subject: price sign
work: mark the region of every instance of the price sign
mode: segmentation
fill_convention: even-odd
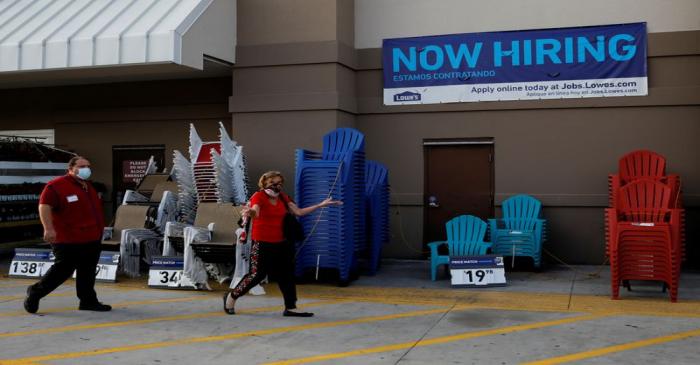
[[[177,289],[196,289],[196,287],[183,273],[184,262],[183,261],[183,257],[167,257],[157,256],[152,259],[149,275],[148,283],[149,287]]]
[[[502,256],[485,255],[483,256],[459,256],[450,258],[450,270],[452,277],[451,281],[452,285],[475,287],[500,286],[504,286],[506,282],[503,260]]]
[[[10,269],[9,275],[16,277],[40,277],[41,273],[42,267],[45,264],[41,262],[37,262],[21,261],[13,260]]]
[[[15,255],[10,265],[9,276],[14,277],[36,278],[45,275],[48,270],[53,264],[54,257],[52,251],[49,249],[40,249],[18,248],[15,251]]]
[[[116,282],[116,274],[118,267],[117,265],[110,265],[98,264],[96,268],[96,281],[107,281]]]
[[[96,281],[105,282],[116,282],[116,277],[118,269],[120,258],[119,252],[111,251],[105,251],[100,253],[100,258],[96,267],[95,277],[96,275]],[[73,274],[73,278],[77,277],[75,271]]]

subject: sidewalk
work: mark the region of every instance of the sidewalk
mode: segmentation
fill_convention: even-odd
[[[314,318],[300,319],[281,316],[281,298],[276,285],[266,284],[267,295],[242,297],[236,305],[236,316],[226,316],[221,309],[224,286],[214,285],[215,291],[188,291],[152,289],[147,286],[146,278],[134,279],[120,278],[117,283],[99,283],[96,288],[100,299],[112,305],[115,310],[105,313],[78,311],[72,279],[42,301],[37,315],[29,315],[21,309],[26,287],[35,280],[7,278],[9,258],[0,261],[0,364],[178,364],[201,363],[282,364],[320,363],[341,364],[513,364],[517,363],[554,364],[585,360],[591,364],[644,363],[697,364],[700,335],[700,273],[683,273],[678,303],[671,303],[659,284],[633,284],[633,292],[622,291],[620,300],[610,300],[609,267],[603,266],[548,267],[540,273],[525,271],[506,272],[508,286],[487,288],[453,288],[443,271],[436,282],[430,281],[428,261],[386,260],[376,277],[362,276],[348,287],[337,287],[333,282],[307,283],[297,286],[301,308],[315,312]]]
[[[377,275],[373,276],[360,275],[356,280],[351,282],[349,288],[364,287],[427,289],[434,289],[458,292],[516,292],[548,294],[600,296],[610,298],[610,269],[608,265],[549,265],[539,272],[516,268],[514,272],[506,268],[506,286],[475,288],[452,287],[445,266],[439,268],[437,281],[430,281],[430,264],[428,260],[412,260],[384,259]],[[632,281],[632,292],[624,288],[620,288],[621,299],[631,298],[668,299],[668,294],[661,291],[661,284],[656,282]],[[700,271],[683,271],[681,275],[678,301],[693,300],[700,300]],[[7,277],[12,256],[4,255],[0,257],[0,277]],[[323,287],[334,287],[332,281],[323,279],[319,282],[308,281],[304,284],[318,284]],[[128,279],[120,276],[120,282],[139,282],[139,279]],[[221,287],[212,282],[214,288]],[[143,282],[148,278],[142,278]]]
[[[576,265],[567,267],[562,265],[550,266],[545,267],[541,272],[525,271],[506,271],[507,286],[501,287],[477,288],[457,288],[451,286],[449,277],[441,267],[438,273],[438,279],[434,282],[430,280],[430,265],[428,260],[390,260],[384,260],[379,272],[375,277],[362,276],[350,286],[390,287],[432,289],[440,289],[460,291],[552,293],[571,295],[589,295],[610,297],[610,269],[608,265]],[[694,271],[681,272],[681,280],[679,292],[679,301],[688,300],[700,300],[700,272]],[[668,298],[667,293],[661,293],[661,284],[654,282],[638,282],[632,281],[632,293],[623,288],[620,292],[621,298],[633,297]]]

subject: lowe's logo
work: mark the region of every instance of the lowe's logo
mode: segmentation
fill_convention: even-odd
[[[408,91],[407,91],[394,95],[394,101],[397,102],[401,102],[420,101],[421,99],[421,94]]]

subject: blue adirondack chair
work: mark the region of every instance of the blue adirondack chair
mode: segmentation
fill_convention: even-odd
[[[449,264],[449,256],[460,256],[483,255],[491,248],[491,243],[485,242],[484,239],[487,229],[487,224],[477,217],[470,215],[460,215],[446,222],[447,241],[439,241],[428,243],[431,251],[431,280],[436,281],[437,269],[439,265]],[[438,247],[444,244],[448,244],[449,255],[438,255]]]
[[[536,268],[541,268],[541,257],[542,243],[544,239],[544,228],[546,221],[541,218],[541,202],[528,195],[516,195],[505,200],[502,205],[503,219],[489,219],[489,226],[494,254],[506,256],[521,256],[532,257]]]

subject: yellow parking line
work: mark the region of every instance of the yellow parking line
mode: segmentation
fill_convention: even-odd
[[[196,296],[178,298],[160,299],[153,300],[129,301],[112,304],[113,308],[129,307],[130,306],[143,305],[167,303],[172,303],[189,301],[210,299],[213,297],[209,295],[198,295]],[[77,305],[72,307],[53,308],[44,310],[40,309],[38,314],[51,313],[63,312],[77,310]],[[30,315],[24,311],[17,311],[15,312],[10,312],[0,313],[0,317],[10,317],[20,315]]]
[[[372,287],[354,286],[340,290],[328,286],[312,285],[305,285],[298,288],[300,295],[306,297],[328,298],[333,297],[348,297],[360,301],[392,301],[398,303],[416,303],[438,305],[450,305],[456,302],[489,308],[494,307],[517,310],[548,310],[560,312],[568,311],[569,296],[561,294],[541,293],[504,292],[494,291],[471,291],[448,289],[402,288],[394,287]],[[589,311],[576,311],[580,312],[591,312]]]
[[[58,292],[54,291],[47,296],[51,297],[55,297],[76,296],[75,291],[64,291]],[[26,297],[26,293],[22,295],[18,295],[0,296],[0,300],[8,301],[24,299]],[[100,289],[113,290],[118,290],[120,291],[125,289],[107,288],[102,288]]]
[[[0,289],[10,288],[25,287],[25,289],[27,285],[31,285],[31,283],[23,284],[15,283],[17,284],[10,284],[4,285],[6,284],[0,285]]]
[[[597,357],[608,354],[618,352],[664,343],[674,341],[686,339],[691,337],[700,336],[700,329],[699,329],[643,340],[617,345],[600,348],[588,351],[581,352],[563,356],[525,363],[529,365],[542,365],[557,364]]]
[[[95,289],[103,290],[122,291],[148,290],[152,290],[147,287],[145,288],[139,288],[131,286],[120,285],[112,284],[104,284],[100,283],[95,285]],[[23,284],[0,285],[0,289],[13,288],[24,288],[37,282],[36,280]],[[0,296],[0,300],[9,299],[24,298],[24,295],[14,295],[10,296]],[[59,286],[57,290],[64,288],[71,288],[75,285],[69,285],[70,283]]]
[[[14,278],[0,278],[0,288],[23,286],[29,284],[36,282],[36,279]]]
[[[103,323],[83,325],[78,325],[40,329],[18,332],[0,333],[0,339],[5,338],[44,334],[74,331],[118,327],[159,322],[196,319],[227,315],[221,311],[215,312],[210,312],[189,314],[169,316],[157,317],[145,319]],[[249,309],[244,309],[236,312],[245,313],[257,313],[275,311],[280,311],[284,308],[279,305]],[[307,303],[301,307],[314,307],[347,302],[343,300],[336,300],[334,301],[323,301]]]
[[[115,283],[107,282],[96,282],[94,287],[118,291],[141,290],[152,290],[146,285],[130,285],[130,281],[120,281]],[[0,278],[0,289],[9,288],[26,287],[37,282],[41,278],[35,278],[31,279],[25,278]],[[69,278],[62,286],[74,287],[74,283],[75,279]]]
[[[25,295],[13,295],[9,296],[0,296],[0,300],[5,301],[11,301],[23,299],[27,296]],[[73,292],[61,292],[57,293],[52,293],[48,295],[51,297],[58,297],[73,296],[76,294]]]
[[[571,323],[580,321],[597,319],[607,316],[603,314],[594,314],[592,315],[584,315],[555,320],[498,328],[488,330],[472,332],[468,332],[455,335],[432,338],[418,341],[407,342],[380,346],[344,352],[292,359],[268,363],[264,365],[299,364],[331,360],[362,355],[400,350],[415,347],[419,347],[435,345],[487,336],[496,335],[541,328]]]
[[[440,289],[354,286],[340,290],[332,287],[319,285],[298,286],[299,295],[306,298],[326,299],[343,297],[359,301],[425,305],[450,305],[456,302],[487,308],[523,311],[589,313],[623,313],[629,315],[638,315],[668,317],[700,317],[700,300],[683,300],[673,304],[666,297],[648,298],[628,298],[612,301],[609,296],[583,295],[572,295],[557,293],[505,291],[483,291]]]
[[[347,320],[315,323],[259,330],[255,330],[239,333],[234,333],[216,336],[188,338],[176,340],[108,348],[98,349],[87,351],[47,355],[17,359],[12,359],[0,360],[0,365],[14,365],[26,363],[77,358],[141,350],[152,349],[182,345],[213,342],[229,340],[248,337],[260,336],[304,330],[326,328],[381,321],[420,316],[440,313],[444,313],[448,309],[444,308],[437,309],[414,311],[388,315],[364,317]]]
[[[96,288],[100,290],[97,291],[107,290],[105,291],[131,291],[142,290],[135,288],[131,287],[101,286],[96,285]],[[26,293],[21,295],[14,295],[0,296],[0,300],[4,300],[8,301],[21,299],[25,299]],[[54,291],[48,295],[53,297],[58,296],[58,297],[75,295],[75,291],[62,292],[58,292]],[[22,287],[26,288],[26,285],[19,285],[16,287]],[[56,289],[63,289],[63,286]],[[70,286],[67,288],[70,289]]]

